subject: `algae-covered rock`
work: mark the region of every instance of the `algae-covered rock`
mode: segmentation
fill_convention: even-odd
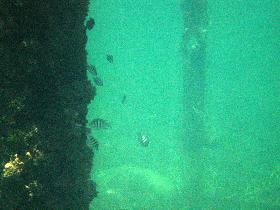
[[[86,53],[85,49],[86,39],[86,30],[83,24],[88,10],[88,0],[68,1],[0,0],[0,7],[0,151],[0,209],[6,210],[47,209],[88,209],[89,203],[96,195],[95,187],[89,179],[89,175],[91,168],[92,152],[86,145],[86,116],[88,103],[92,100],[94,92],[86,76]],[[79,129],[74,129],[78,125]]]

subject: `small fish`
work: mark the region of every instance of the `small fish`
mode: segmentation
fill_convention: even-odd
[[[149,145],[150,141],[149,137],[146,135],[141,133],[137,133],[138,139],[138,140],[143,147],[147,147]]]
[[[103,86],[103,82],[101,78],[97,77],[94,77],[93,79],[94,83],[98,86]]]
[[[99,144],[97,140],[92,136],[88,136],[86,142],[86,143],[89,148],[98,150],[99,146]]]
[[[95,66],[90,64],[88,66],[87,64],[87,69],[93,76],[97,76],[97,71]]]
[[[124,104],[126,101],[127,96],[125,95],[123,95],[121,103]]]
[[[93,18],[90,18],[86,23],[86,29],[90,30],[95,26],[95,22]]]
[[[90,122],[91,127],[98,130],[110,128],[111,126],[106,120],[99,118],[95,118],[97,119],[93,119],[91,123]]]
[[[108,55],[107,53],[106,58],[109,63],[113,63],[113,55],[109,54]]]

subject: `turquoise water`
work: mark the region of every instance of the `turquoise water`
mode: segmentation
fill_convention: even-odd
[[[280,108],[279,92],[280,80],[279,73],[280,67],[279,50],[280,24],[279,1],[272,1],[268,4],[261,1],[228,1],[224,3],[208,0],[208,27],[201,30],[207,34],[206,66],[203,76],[203,106],[193,106],[189,101],[198,96],[185,87],[192,87],[187,73],[190,69],[188,51],[196,50],[197,39],[191,37],[186,44],[183,36],[188,30],[184,20],[185,9],[182,5],[183,1],[168,0],[164,1],[146,0],[140,1],[96,0],[91,2],[89,16],[94,17],[96,24],[93,30],[87,32],[88,38],[87,48],[88,56],[88,63],[95,65],[99,76],[105,84],[97,89],[97,96],[89,106],[88,119],[101,118],[110,121],[111,128],[92,132],[99,142],[99,150],[95,152],[92,179],[96,181],[99,194],[92,202],[91,209],[105,210],[116,209],[181,209],[258,209],[277,208],[280,204],[279,195],[280,167],[279,148],[280,126],[279,121]],[[148,147],[140,146],[137,137],[138,132],[148,135],[150,142]],[[203,141],[196,144],[200,147],[192,148],[199,140],[192,137],[199,133],[203,133]],[[109,63],[106,59],[106,54],[112,54],[115,62]],[[194,129],[185,125],[200,122]],[[190,121],[190,115],[199,120]],[[124,95],[127,99],[122,103]]]

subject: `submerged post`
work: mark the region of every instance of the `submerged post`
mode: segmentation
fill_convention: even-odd
[[[191,179],[188,187],[190,192],[187,200],[187,204],[190,209],[199,209],[202,207],[203,199],[202,188],[203,190],[203,155],[202,150],[207,144],[207,140],[205,136],[204,123],[205,88],[206,60],[207,36],[208,15],[207,12],[207,0],[187,0],[183,2],[182,6],[184,17],[185,30],[183,40],[183,47],[185,59],[185,92],[186,96],[185,100],[186,120],[186,127],[185,142],[187,154],[189,154],[189,160],[192,166]]]

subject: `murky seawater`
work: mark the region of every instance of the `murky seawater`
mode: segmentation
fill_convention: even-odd
[[[273,208],[280,205],[279,200],[275,195],[280,193],[276,186],[280,178],[279,140],[280,134],[279,113],[279,85],[279,42],[280,28],[279,3],[275,0],[266,5],[260,1],[232,1],[228,2],[196,1],[154,1],[150,0],[138,1],[95,0],[91,2],[89,16],[94,17],[96,23],[94,29],[88,32],[88,63],[96,66],[98,77],[103,80],[103,86],[98,86],[96,99],[89,106],[88,120],[99,118],[109,121],[111,128],[92,131],[99,144],[99,150],[95,153],[92,177],[97,183],[98,197],[93,200],[91,209],[105,210],[112,209],[155,209],[159,210],[180,209],[258,209]],[[138,132],[149,136],[150,144],[145,148],[138,142]],[[207,16],[198,16],[202,11],[198,9],[198,5],[207,10]],[[113,62],[108,62],[107,54],[113,55]],[[88,77],[93,80],[92,75]]]

